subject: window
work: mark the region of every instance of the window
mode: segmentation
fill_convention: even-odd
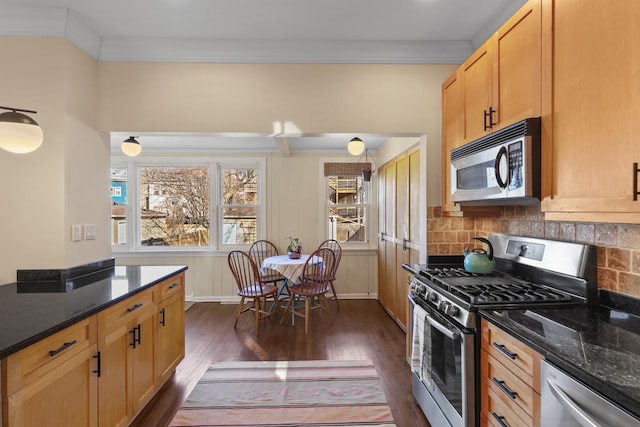
[[[330,175],[326,177],[327,189],[328,238],[334,239],[341,243],[364,243],[368,242],[367,233],[367,185],[363,180],[361,175]]]
[[[236,168],[220,167],[221,175],[222,190],[220,194],[220,204],[222,223],[222,244],[250,244],[257,240],[258,200],[258,170],[250,168]]]
[[[214,249],[250,244],[264,234],[259,219],[263,216],[260,189],[260,184],[264,170],[264,159],[216,160],[205,162],[201,159],[191,162],[187,159],[169,162],[165,159],[136,159],[112,167],[111,192],[111,218],[112,244],[115,251]]]
[[[146,166],[138,168],[140,188],[140,206],[138,218],[140,239],[139,244],[143,246],[178,246],[205,247],[209,246],[210,206],[210,188],[209,169],[205,167],[172,167]]]

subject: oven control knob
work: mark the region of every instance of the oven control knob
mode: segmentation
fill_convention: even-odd
[[[438,305],[438,310],[444,312],[445,314],[450,306],[450,303],[447,301],[440,301],[440,302]]]
[[[459,313],[459,309],[456,306],[448,304],[445,308],[444,311],[445,314],[450,316],[454,317]]]
[[[427,300],[434,303],[438,301],[438,294],[434,292],[428,292],[427,296]]]

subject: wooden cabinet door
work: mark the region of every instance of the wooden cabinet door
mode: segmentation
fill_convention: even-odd
[[[93,372],[96,368],[96,345],[94,344],[91,348],[84,350],[56,368],[46,373],[11,396],[7,400],[7,425],[14,427],[47,426],[55,427],[82,426],[98,426],[97,393],[97,376]]]
[[[496,112],[494,116],[496,124],[492,129],[493,131],[531,117],[539,117],[541,113],[541,92],[542,68],[541,51],[542,39],[541,4],[540,0],[530,0],[507,21],[496,33],[492,38],[493,69],[492,88],[492,106]]]
[[[545,67],[549,67],[548,75],[552,76],[553,98],[549,97],[551,105],[548,109],[552,115],[550,181],[550,197],[544,200],[542,207],[547,219],[579,221],[625,223],[640,223],[640,201],[633,201],[634,180],[637,176],[633,169],[634,162],[640,162],[640,138],[638,132],[640,115],[640,2],[621,0],[593,0],[588,5],[575,1],[554,1],[552,55]]]
[[[130,374],[133,405],[133,414],[135,415],[148,401],[153,395],[155,391],[155,356],[154,337],[155,321],[156,317],[154,307],[150,307],[145,311],[141,311],[132,325],[133,328],[137,328],[137,337],[135,346],[130,349],[132,361],[131,366],[132,370]]]
[[[464,62],[460,69],[463,88],[462,113],[462,135],[464,143],[472,141],[481,137],[488,133],[492,129],[488,129],[489,117],[485,118],[485,114],[489,114],[492,104],[492,55],[491,50],[492,46],[491,39],[482,46],[468,59]]]
[[[104,322],[105,317],[98,313],[99,321],[99,331],[99,349],[101,357],[101,375],[98,382],[99,398],[99,425],[122,427],[128,425],[130,417],[129,408],[130,392],[128,386],[128,374],[130,370],[129,347],[133,337],[127,320],[109,326],[108,330]]]
[[[171,375],[180,361],[184,358],[185,329],[184,316],[184,290],[160,302],[158,311],[156,343],[157,345],[156,358],[156,377],[159,384]]]
[[[450,151],[463,144],[462,131],[462,85],[457,70],[442,84],[442,136],[443,140],[442,147],[442,208],[444,212],[459,212],[460,208],[451,201]]]

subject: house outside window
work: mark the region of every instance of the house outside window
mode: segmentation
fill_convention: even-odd
[[[265,215],[261,212],[264,207],[260,190],[264,172],[264,159],[238,160],[216,159],[203,163],[200,158],[191,162],[187,159],[169,162],[165,159],[136,159],[112,166],[111,192],[112,244],[114,251],[121,252],[131,251],[206,250],[241,248],[249,245],[265,232],[259,219]]]
[[[336,240],[342,244],[366,244],[369,240],[368,236],[369,194],[370,183],[363,180],[361,170],[367,166],[361,163],[324,163],[325,174],[326,204],[325,212],[327,224],[327,233],[326,238]]]

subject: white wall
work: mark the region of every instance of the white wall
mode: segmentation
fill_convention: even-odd
[[[66,40],[53,38],[22,38],[0,37],[0,56],[2,60],[2,78],[0,82],[0,105],[38,111],[33,117],[41,126],[44,133],[44,144],[33,153],[18,155],[0,150],[0,180],[3,184],[0,190],[1,207],[0,212],[0,284],[15,281],[17,269],[66,268],[110,257],[110,249],[104,239],[88,242],[80,242],[71,247],[68,221],[88,221],[108,227],[109,215],[103,210],[108,181],[99,177],[105,174],[109,165],[109,154],[97,137],[96,125],[97,113],[96,91],[97,63]]]

